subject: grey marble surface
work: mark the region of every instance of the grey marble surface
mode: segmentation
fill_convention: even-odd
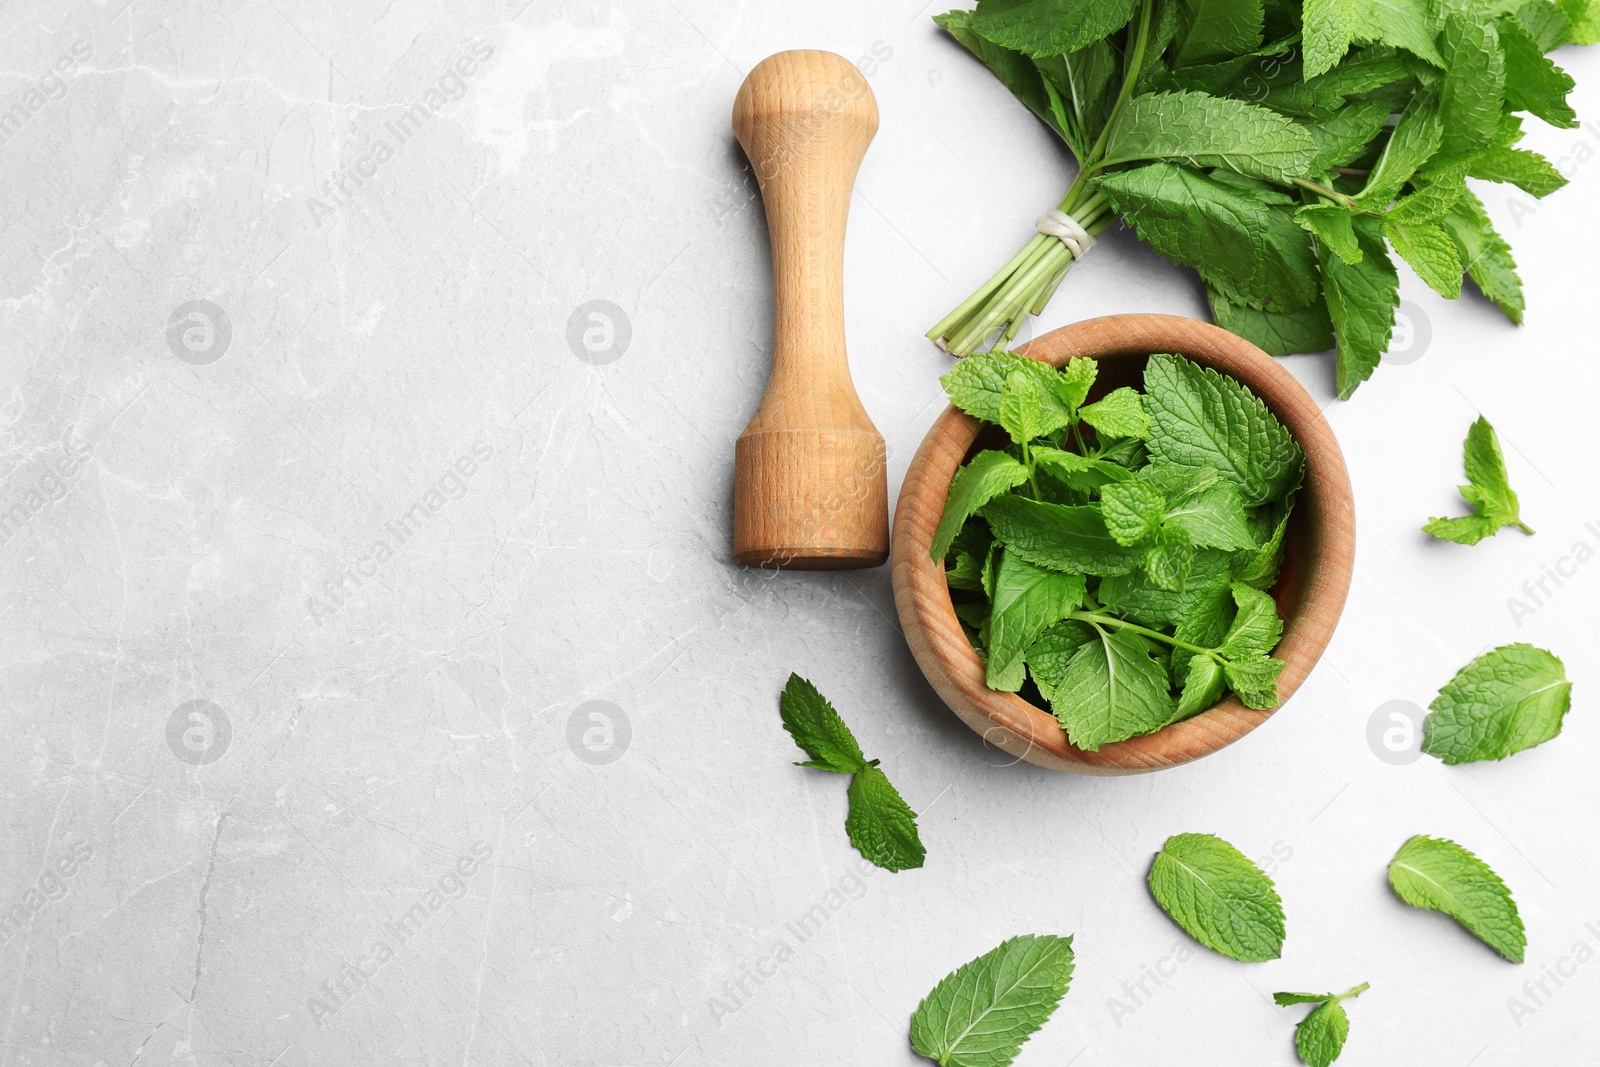
[[[887,570],[767,577],[730,564],[731,446],[764,386],[770,279],[759,198],[727,123],[741,75],[768,52],[812,45],[862,59],[884,118],[856,188],[847,260],[850,345],[859,392],[889,443],[891,491],[938,405],[944,358],[920,333],[1009,254],[1071,175],[1043,131],[909,1],[788,5],[655,0],[620,5],[264,0],[67,4],[16,0],[0,6],[0,112],[3,207],[0,612],[0,909],[0,1064],[910,1064],[908,1013],[945,972],[1017,932],[1074,933],[1079,971],[1062,1010],[1023,1052],[1023,1064],[1290,1064],[1290,1020],[1269,993],[1367,982],[1344,1062],[1495,1066],[1587,1062],[1600,986],[1600,869],[1594,842],[1600,499],[1593,471],[1593,246],[1600,220],[1600,126],[1531,134],[1574,178],[1542,206],[1495,187],[1487,202],[1516,247],[1530,295],[1528,326],[1515,329],[1478,298],[1447,304],[1405,275],[1409,334],[1352,403],[1333,402],[1327,357],[1288,360],[1340,433],[1359,497],[1359,564],[1343,626],[1311,681],[1267,728],[1198,765],[1128,780],[1073,779],[1010,763],[958,724],[921,679],[896,625]],[[1474,653],[1514,639],[1543,643],[1565,658],[1578,698],[1562,738],[1503,764],[1450,768],[1383,747],[1392,702],[1410,716]],[[1285,957],[1249,967],[1191,948],[1141,888],[1149,857],[1171,832],[1220,833],[1272,868],[1290,912]],[[843,784],[793,767],[775,696],[791,669],[818,682],[920,813],[928,866],[910,874],[862,871],[842,832]],[[1479,851],[1514,887],[1530,933],[1527,965],[1508,965],[1440,918],[1406,910],[1384,886],[1385,861],[1415,831],[1450,836]],[[1049,307],[1040,328],[1115,311],[1203,312],[1197,283],[1122,232],[1107,237]],[[1477,409],[1498,425],[1535,539],[1512,532],[1470,550],[1427,541],[1419,523],[1456,506],[1460,440]],[[1580,115],[1600,119],[1600,58],[1568,49]]]

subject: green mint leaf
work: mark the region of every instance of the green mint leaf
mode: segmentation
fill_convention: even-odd
[[[1065,674],[1073,654],[1085,644],[1098,638],[1095,630],[1084,622],[1067,621],[1056,624],[1042,634],[1025,654],[1026,665],[1041,693],[1049,700]]]
[[[1049,447],[1034,447],[1031,454],[1036,467],[1058,477],[1070,487],[1085,492],[1098,491],[1106,485],[1129,480],[1134,476],[1132,471],[1118,463]]]
[[[1229,587],[1237,609],[1232,625],[1222,640],[1220,651],[1224,657],[1234,658],[1264,655],[1272,651],[1279,641],[1283,623],[1277,612],[1276,603],[1270,595],[1243,582],[1235,582]]]
[[[1388,47],[1379,45],[1358,49],[1331,70],[1274,86],[1261,102],[1282,112],[1314,120],[1327,116],[1330,111],[1357,106],[1361,101],[1347,99],[1409,80],[1408,58]]]
[[[1083,404],[1097,377],[1099,363],[1094,359],[1079,357],[1072,357],[1062,366],[1057,374],[1056,383],[1057,392],[1070,411],[1076,412]]]
[[[1469,190],[1439,222],[1455,243],[1460,260],[1467,265],[1467,273],[1483,294],[1496,304],[1513,323],[1522,324],[1525,304],[1521,283],[1509,245],[1495,230],[1480,200]]]
[[[1096,594],[1101,604],[1117,613],[1160,625],[1175,625],[1205,605],[1209,613],[1231,614],[1233,604],[1229,588],[1229,554],[1213,550],[1203,550],[1195,554],[1189,577],[1182,592],[1172,591],[1156,586],[1142,570],[1104,578]]]
[[[1414,174],[1437,153],[1443,141],[1444,128],[1440,110],[1440,98],[1437,89],[1428,88],[1417,92],[1401,115],[1377,164],[1372,170],[1362,191],[1355,199],[1362,210],[1377,211],[1384,210]]]
[[[1459,155],[1488,146],[1497,134],[1502,114],[1502,100],[1505,90],[1505,67],[1495,23],[1484,19],[1450,15],[1445,18],[1438,40],[1446,68],[1441,87],[1441,114],[1444,126],[1441,150],[1449,155]]]
[[[1070,938],[1047,935],[1026,935],[1008,940],[943,978],[916,1008],[909,1036],[915,1052],[946,1067],[1006,1067],[1014,1061],[1022,1044],[1046,1022],[1066,993],[1075,963]]]
[[[1141,562],[1151,581],[1158,586],[1171,591],[1182,592],[1192,568],[1195,546],[1187,531],[1180,525],[1163,525],[1151,542],[1144,546]]]
[[[1174,639],[1202,648],[1213,649],[1221,645],[1234,620],[1236,610],[1226,573],[1215,583],[1205,575],[1199,581],[1210,583],[1192,602],[1187,612],[1177,619],[1174,628]],[[1171,663],[1173,677],[1187,679],[1193,653],[1183,648],[1173,647]]]
[[[986,683],[990,689],[1011,692],[1019,690],[1026,679],[1024,655],[1044,631],[1079,607],[1084,597],[1086,585],[1083,574],[1068,574],[1035,565],[1013,552],[1003,552],[997,573],[991,618]]]
[[[1302,207],[1296,213],[1295,218],[1297,223],[1320,239],[1320,243],[1325,246],[1347,264],[1355,265],[1360,263],[1364,254],[1354,230],[1356,215],[1351,209],[1338,204],[1323,202]]]
[[[1007,495],[991,501],[980,512],[1008,550],[1038,565],[1067,572],[1106,575],[1122,574],[1132,570],[1137,562],[1137,552],[1121,545],[1111,536],[1099,506],[1063,506]]]
[[[925,849],[919,837],[913,812],[882,771],[877,766],[865,766],[854,774],[848,789],[849,805],[846,828],[850,841],[860,854],[880,868],[894,872],[923,867]]]
[[[1254,550],[1257,545],[1246,519],[1245,508],[1237,486],[1231,481],[1220,481],[1215,484],[1175,500],[1164,520],[1183,529],[1196,546],[1229,550]]]
[[[1466,192],[1464,166],[1457,166],[1445,171],[1436,171],[1431,167],[1427,182],[1400,199],[1387,211],[1387,220],[1407,224],[1418,224],[1436,221],[1449,212]]]
[[[1523,963],[1527,937],[1512,895],[1498,875],[1470,851],[1449,840],[1417,835],[1404,842],[1390,863],[1388,873],[1389,883],[1401,900],[1416,908],[1444,912],[1509,961]]]
[[[1486,418],[1480,416],[1469,429],[1464,445],[1464,465],[1470,485],[1460,487],[1461,494],[1479,513],[1464,520],[1433,518],[1422,528],[1431,536],[1471,545],[1507,525],[1517,525],[1529,534],[1533,532],[1521,521],[1519,499],[1510,486],[1498,437]]]
[[[1307,1015],[1296,1027],[1295,1038],[1296,1050],[1302,1061],[1310,1067],[1329,1067],[1339,1055],[1347,1038],[1349,1026],[1346,1013],[1337,999],[1327,1001]]]
[[[1546,0],[1529,0],[1515,10],[1514,16],[1541,50],[1548,53],[1563,44],[1570,43],[1572,25],[1569,19],[1557,5]]]
[[[1210,656],[1196,655],[1189,659],[1185,675],[1185,680],[1175,710],[1175,721],[1187,718],[1202,711],[1219,700],[1225,688],[1225,680],[1221,666]]]
[[[868,764],[856,740],[833,707],[808,680],[791,673],[780,700],[780,711],[783,724],[797,745],[812,758],[798,765],[839,773],[855,773]]]
[[[1425,724],[1422,751],[1450,764],[1501,759],[1556,737],[1571,703],[1571,687],[1560,659],[1546,650],[1520,643],[1499,647],[1473,660],[1450,681],[1433,701]]]
[[[1118,543],[1125,546],[1137,545],[1153,537],[1160,528],[1166,516],[1166,498],[1160,490],[1144,481],[1132,480],[1105,486],[1101,494],[1102,512],[1107,529]]]
[[[1206,174],[1165,161],[1100,175],[1093,184],[1148,244],[1176,262],[1193,267],[1209,285],[1224,293],[1231,300],[1252,306],[1284,311],[1305,307],[1317,297],[1315,259],[1291,212],[1274,199],[1270,188],[1225,180],[1225,172]]]
[[[1512,184],[1538,198],[1542,198],[1564,187],[1569,182],[1547,158],[1533,151],[1508,147],[1491,147],[1474,154],[1468,162],[1468,174],[1472,177],[1494,182]]]
[[[1459,296],[1463,269],[1454,241],[1441,225],[1435,222],[1407,223],[1391,217],[1384,221],[1384,233],[1397,252],[1410,264],[1420,278],[1441,295],[1452,299]]]
[[[1444,61],[1434,44],[1431,13],[1423,0],[1307,0],[1303,9],[1305,50],[1304,71],[1307,79],[1333,69],[1355,40],[1377,41],[1404,49],[1436,67],[1444,67]]]
[[[1153,861],[1147,882],[1157,903],[1182,928],[1201,944],[1235,960],[1256,962],[1279,958],[1285,934],[1283,907],[1271,879],[1232,845],[1212,835],[1188,833],[1170,837]]]
[[[1132,388],[1122,387],[1112,391],[1098,401],[1078,409],[1078,417],[1101,434],[1108,437],[1131,438],[1143,439],[1147,434],[1150,420],[1144,410],[1140,394]]]
[[[1379,220],[1365,216],[1356,218],[1353,224],[1362,255],[1357,263],[1349,263],[1333,254],[1324,243],[1319,242],[1318,250],[1327,304],[1338,346],[1336,366],[1336,385],[1340,398],[1348,399],[1379,363],[1390,342],[1399,295],[1398,273],[1388,253]]]
[[[1354,100],[1334,105],[1337,109],[1330,112],[1318,112],[1303,125],[1317,145],[1317,154],[1309,169],[1311,173],[1320,174],[1333,167],[1348,164],[1362,154],[1384,128],[1390,112],[1389,103],[1378,100]]]
[[[1141,638],[1124,630],[1095,627],[1093,637],[1073,653],[1063,673],[1050,692],[1051,707],[1073,744],[1088,751],[1162,728],[1173,719],[1174,708],[1167,673]]]
[[[1284,355],[1327,350],[1334,346],[1335,341],[1326,303],[1320,296],[1304,308],[1288,312],[1265,311],[1229,301],[1227,297],[1208,285],[1207,290],[1208,301],[1216,324],[1254,344],[1270,355]]]
[[[1595,0],[1557,0],[1558,9],[1568,19],[1570,27],[1567,43],[1586,45],[1600,43],[1600,3]]]
[[[1105,151],[1107,166],[1135,161],[1167,160],[1205,169],[1219,167],[1285,185],[1308,173],[1319,152],[1317,142],[1299,124],[1267,108],[1238,100],[1195,92],[1161,92],[1134,96],[1118,115]]]
[[[1043,390],[1039,388],[1036,379],[1021,368],[1016,368],[1008,375],[1006,389],[1002,396],[998,422],[1016,444],[1022,444],[1039,436],[1044,432],[1045,417],[1041,401]]]
[[[1263,44],[1264,6],[1261,0],[1190,0],[1181,6],[1182,22],[1172,53],[1175,63],[1180,66],[1190,66],[1253,52]]]
[[[987,449],[980,453],[958,470],[952,482],[943,513],[930,547],[930,556],[936,560],[944,560],[957,535],[969,518],[995,497],[1027,481],[1028,473],[1025,466],[1007,453]]]
[[[1265,654],[1251,654],[1242,658],[1229,660],[1224,666],[1224,674],[1229,686],[1247,707],[1257,710],[1270,710],[1278,705],[1279,699],[1276,687],[1276,679],[1286,665],[1282,661]]]
[[[970,22],[972,30],[994,43],[1036,57],[1046,57],[1077,50],[1106,37],[1127,23],[1133,16],[1139,0],[980,0]]]
[[[1528,112],[1556,127],[1573,128],[1578,126],[1577,116],[1567,101],[1567,96],[1575,85],[1573,79],[1547,57],[1522,25],[1513,18],[1507,17],[1499,21],[1499,36],[1505,63],[1505,103],[1512,110]]]
[[[1237,486],[1245,505],[1254,506],[1280,499],[1299,483],[1303,470],[1303,454],[1293,438],[1262,401],[1239,382],[1176,356],[1157,354],[1150,357],[1145,370],[1145,408],[1152,420],[1147,444],[1153,458],[1187,467],[1214,467]]]
[[[970,356],[960,361],[940,379],[953,404],[962,411],[982,421],[999,424],[1001,420],[1001,406],[1012,372],[1020,369],[1038,384],[1041,391],[1054,391],[1056,373],[1050,365],[1009,351],[991,351]]]
[[[1292,508],[1292,496],[1271,528],[1266,540],[1260,547],[1249,552],[1241,552],[1233,561],[1234,576],[1240,581],[1260,589],[1268,589],[1274,584],[1282,561],[1284,541]]]

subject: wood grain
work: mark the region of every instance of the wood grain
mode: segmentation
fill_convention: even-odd
[[[874,567],[888,558],[889,538],[884,442],[862,406],[851,381],[846,354],[842,299],[843,246],[851,191],[860,162],[878,127],[877,105],[863,74],[844,58],[826,51],[790,51],[767,57],[748,74],[736,97],[732,125],[762,188],[771,242],[775,293],[771,372],[764,397],[735,447],[734,548],[737,562],[803,569]]]
[[[1331,638],[1347,596],[1354,555],[1354,507],[1348,475],[1337,441],[1314,401],[1285,369],[1255,346],[1210,324],[1175,316],[1141,314],[1100,317],[1057,330],[1031,341],[1021,351],[1058,366],[1073,355],[1099,359],[1101,367],[1093,397],[1120,385],[1137,385],[1149,353],[1175,353],[1238,379],[1254,391],[1293,434],[1306,454],[1306,478],[1285,538],[1284,564],[1272,593],[1287,624],[1275,655],[1286,663],[1278,681],[1281,709],[1304,681]],[[912,460],[899,497],[893,531],[892,575],[898,612],[911,650],[931,685],[963,721],[996,747],[1035,764],[1057,770],[1088,774],[1129,774],[1175,766],[1212,753],[1247,734],[1276,712],[1250,710],[1231,697],[1192,718],[1143,737],[1084,751],[1071,744],[1053,715],[1011,693],[994,692],[984,684],[984,669],[955,616],[942,564],[929,558],[929,546],[944,507],[952,477],[979,436],[979,423],[951,406],[938,417]]]

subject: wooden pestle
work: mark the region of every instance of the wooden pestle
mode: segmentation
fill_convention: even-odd
[[[843,243],[853,181],[879,121],[875,100],[862,72],[842,57],[827,51],[805,50],[777,53],[760,62],[741,84],[733,108],[733,128],[755,171],[763,196],[769,228],[775,293],[771,371],[764,398],[735,445],[734,546],[738,563],[805,569],[840,569],[879,566],[889,551],[884,441],[873,425],[853,388],[846,355],[842,302]]]

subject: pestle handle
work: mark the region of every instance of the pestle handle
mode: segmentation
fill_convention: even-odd
[[[806,50],[777,53],[758,64],[741,85],[734,104],[733,127],[761,186],[769,228],[774,280],[774,327],[770,377],[760,406],[735,445],[734,554],[738,563],[809,569],[875,567],[888,557],[888,524],[884,442],[860,402],[850,377],[845,346],[842,301],[843,244],[852,188],[861,160],[878,126],[877,105],[864,75],[846,59],[826,51]]]

